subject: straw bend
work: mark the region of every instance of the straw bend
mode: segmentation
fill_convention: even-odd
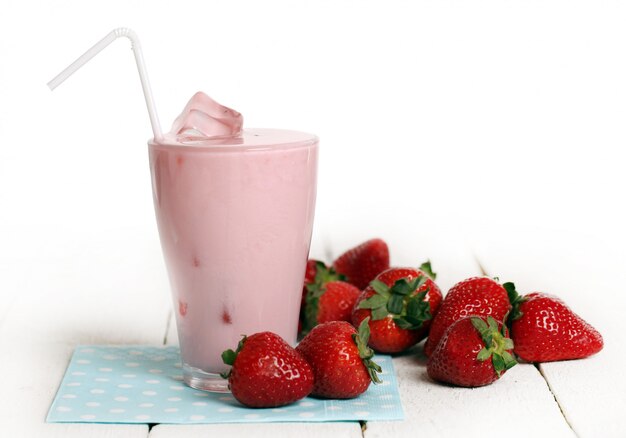
[[[155,140],[162,138],[160,125],[146,70],[140,43],[137,35],[132,29],[126,28],[117,28],[112,31],[88,50],[54,78],[47,85],[53,90],[115,40],[120,37],[125,37],[130,40],[138,70]]]

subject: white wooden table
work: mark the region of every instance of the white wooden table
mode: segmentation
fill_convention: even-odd
[[[590,241],[576,240],[576,245],[562,246],[569,236],[544,237],[528,234],[509,236],[506,243],[495,233],[476,232],[461,239],[444,232],[446,238],[438,238],[430,232],[413,232],[409,239],[399,226],[395,234],[382,235],[392,247],[392,264],[414,266],[429,256],[440,275],[439,284],[445,291],[459,279],[480,273],[479,263],[488,274],[515,280],[521,292],[540,289],[559,294],[603,333],[606,345],[601,353],[590,359],[541,365],[521,364],[513,368],[498,383],[478,389],[453,388],[433,383],[427,376],[421,346],[409,354],[394,358],[406,420],[399,422],[337,423],[232,424],[183,426],[172,425],[46,424],[44,418],[76,344],[159,344],[177,342],[165,272],[155,229],[119,229],[78,236],[70,242],[65,235],[41,245],[39,253],[25,259],[0,259],[0,273],[5,293],[0,304],[0,338],[2,357],[0,364],[0,436],[49,437],[139,437],[254,436],[309,437],[318,436],[373,437],[425,437],[484,436],[485,429],[506,431],[507,436],[603,437],[626,436],[626,385],[620,373],[624,357],[620,335],[626,327],[620,314],[626,303],[620,284],[625,284],[624,273],[618,270],[618,258]],[[355,242],[354,237],[332,232],[316,234],[311,255],[326,258]],[[613,299],[609,306],[600,302],[601,297]],[[590,269],[584,265],[591,260],[591,253],[596,259]]]

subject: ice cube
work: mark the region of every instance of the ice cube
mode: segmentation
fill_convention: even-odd
[[[177,138],[191,138],[195,139],[208,138],[232,137],[237,136],[241,133],[243,124],[243,117],[240,113],[236,111],[221,105],[202,92],[197,92],[189,101],[182,112],[176,119],[173,124],[170,134]]]

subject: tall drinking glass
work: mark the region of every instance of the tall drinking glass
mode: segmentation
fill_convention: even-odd
[[[282,130],[249,129],[235,136],[184,141],[162,140],[149,142],[150,164],[154,203],[162,247],[170,281],[180,344],[184,381],[192,387],[212,391],[227,391],[227,382],[218,375],[227,369],[221,359],[221,352],[237,345],[242,335],[265,331],[275,332],[293,345],[296,341],[299,310],[305,269],[310,244],[315,204],[318,139],[311,134]]]

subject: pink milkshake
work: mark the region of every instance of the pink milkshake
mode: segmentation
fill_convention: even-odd
[[[191,100],[168,134],[159,142],[151,141],[149,146],[154,202],[162,246],[171,284],[185,380],[191,387],[224,392],[228,383],[217,375],[227,369],[221,359],[221,352],[237,345],[242,335],[271,330],[295,346],[302,286],[311,237],[315,202],[318,139],[312,135],[293,131],[258,129],[241,130],[242,119],[240,114],[216,103],[199,92]]]

